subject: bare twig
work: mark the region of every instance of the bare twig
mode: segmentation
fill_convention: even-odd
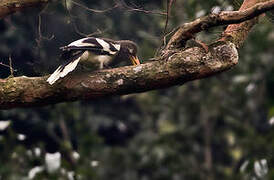
[[[45,41],[49,41],[53,39],[54,38],[54,34],[52,34],[52,35],[48,37],[43,35],[42,30],[42,14],[44,13],[48,6],[48,4],[39,12],[38,16],[38,20],[37,33],[37,37],[35,38],[36,44],[35,50],[36,50],[38,56],[42,55],[41,54],[41,49],[42,43],[45,39]]]
[[[5,64],[2,62],[0,62],[0,65],[6,67],[10,69],[10,73],[13,78],[14,76],[14,72],[18,71],[12,67],[12,63],[11,54],[9,57],[9,65]]]
[[[82,5],[82,4],[72,0],[69,0],[73,3],[71,4],[74,4],[88,11],[95,13],[104,13],[112,10],[120,6],[120,5],[116,3],[114,6],[103,10],[101,10],[89,8],[84,5]]]
[[[10,66],[5,64],[1,62],[0,61],[0,65],[1,65],[5,67],[10,68]]]
[[[132,7],[128,5],[123,1],[125,0],[119,0],[119,2],[120,6],[124,8],[126,11],[130,11],[141,12],[147,14],[153,14],[166,16],[167,13],[165,12],[161,12],[151,11],[143,9],[136,7]]]
[[[42,15],[47,8],[48,6],[48,4],[39,12],[38,17],[38,36],[35,40],[37,44],[37,48],[36,46],[39,55],[40,55],[41,43],[44,40],[50,41],[50,39],[51,41],[54,37],[53,33],[51,36],[47,37],[42,34]]]
[[[47,37],[42,34],[41,25],[42,21],[42,17],[41,16],[43,12],[44,11],[41,11],[38,16],[38,40],[36,41],[47,40],[52,40],[54,37],[53,33],[51,36]]]
[[[88,37],[101,34],[105,33],[108,30],[106,29],[103,31],[99,29],[98,28],[95,32],[88,34],[81,32],[77,26],[77,25],[73,18],[75,17],[71,14],[71,13],[67,5],[67,0],[64,0],[65,7],[67,11],[71,22],[75,32],[81,36],[86,37]],[[88,8],[81,4],[71,0],[71,2],[89,11],[95,12],[99,13],[100,11],[101,13],[106,12],[111,10],[111,8],[104,10],[97,10]]]
[[[170,14],[171,10],[174,0],[167,0],[167,7],[166,20],[164,30],[164,34],[163,32],[164,36],[165,36],[168,24]]]
[[[103,31],[97,28],[97,30],[95,32],[88,34],[82,32],[78,29],[77,25],[74,20],[71,20],[73,26],[76,33],[84,37],[88,37],[98,35],[105,33],[108,29],[103,30]]]
[[[12,63],[11,54],[9,57],[9,63],[10,73],[13,78],[14,76],[14,71],[12,67]]]
[[[87,7],[84,5],[80,3],[73,0],[70,0],[72,4],[74,4],[90,12],[95,13],[105,13],[113,10],[120,7],[121,8],[123,8],[127,11],[131,11],[142,12],[148,14],[154,14],[165,15],[168,13],[162,12],[151,11],[135,7],[132,7],[128,5],[122,0],[118,0],[116,1],[114,6],[106,9],[100,10]]]
[[[167,41],[167,37],[168,37],[173,34],[173,33],[179,29],[179,27],[175,27],[177,28],[174,28],[169,32],[165,34],[164,35],[161,39],[161,43],[162,43],[157,49],[154,54],[154,58],[158,56],[159,55],[159,51],[160,52],[166,47]]]
[[[148,14],[153,14],[166,15],[167,13],[158,12],[145,10],[143,9],[138,8],[134,8],[128,5],[122,0],[118,0],[116,1],[114,6],[103,10],[100,10],[87,7],[84,5],[80,3],[73,0],[70,0],[71,3],[80,7],[92,13],[105,13],[113,10],[120,7],[120,8],[124,8],[127,11],[131,11],[142,12]],[[76,33],[80,35],[80,36],[87,37],[96,35],[103,34],[106,30],[103,31],[99,29],[96,30],[98,31],[88,34],[84,33],[80,31],[76,23],[73,19],[74,17],[71,13],[67,5],[67,0],[64,0],[65,7],[68,12],[68,13],[74,29]]]
[[[178,30],[178,27],[173,29],[173,30],[166,34],[168,23],[170,15],[171,9],[173,2],[175,2],[175,0],[168,0],[166,1],[167,3],[167,7],[166,20],[164,29],[163,34],[161,40],[161,44],[157,50],[155,52],[154,57],[156,57],[163,48],[164,50],[164,48],[166,45],[166,38],[177,30]]]

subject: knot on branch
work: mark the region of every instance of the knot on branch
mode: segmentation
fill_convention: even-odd
[[[225,62],[229,61],[228,63],[235,65],[238,63],[238,52],[236,48],[235,44],[234,44],[230,42],[220,41],[216,43],[214,43],[214,45],[210,47],[211,51],[212,54],[213,52],[213,56],[221,62]]]

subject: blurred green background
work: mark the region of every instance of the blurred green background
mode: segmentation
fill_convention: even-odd
[[[0,129],[0,180],[37,179],[51,179],[55,180],[72,179],[136,180],[229,179],[274,179],[274,130],[273,126],[274,120],[274,26],[270,19],[265,18],[253,30],[239,52],[239,64],[231,70],[209,78],[190,82],[181,86],[138,94],[87,101],[64,103],[38,108],[0,110],[0,123],[10,123],[8,127]],[[88,34],[95,33],[94,36],[116,39],[131,39],[139,45],[139,58],[144,61],[153,57],[157,48],[161,46],[166,17],[160,14],[166,10],[166,0],[126,0],[123,5],[104,12],[96,12],[82,8],[77,3],[96,10],[104,10],[115,6],[115,1],[81,0],[74,1],[67,0],[67,7],[63,1],[54,1],[45,7],[30,9],[12,15],[0,20],[0,63],[9,64],[9,56],[11,57],[16,76],[40,76],[52,73],[59,64],[59,47],[67,44]],[[177,0],[172,8],[168,27],[169,31],[181,24],[216,10],[230,10],[237,8],[237,4],[223,0]],[[199,34],[197,38],[206,42],[211,42],[218,38],[225,27],[219,27]],[[0,77],[5,78],[10,75],[9,68],[0,65]],[[152,11],[148,13],[135,11],[126,6]]]

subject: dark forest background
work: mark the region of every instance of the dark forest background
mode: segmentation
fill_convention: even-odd
[[[86,179],[137,180],[228,179],[274,179],[274,130],[273,126],[274,120],[274,26],[271,19],[263,18],[250,34],[248,39],[239,51],[239,64],[232,70],[206,79],[190,82],[181,86],[138,94],[87,101],[63,103],[45,107],[5,110],[0,111],[0,122],[10,122],[9,127],[0,129],[0,180],[35,179]],[[128,0],[118,6],[115,1],[81,0],[73,1],[67,0],[50,3],[44,7],[28,9],[0,20],[0,63],[9,64],[9,57],[11,58],[15,76],[40,76],[52,73],[59,64],[59,48],[90,33],[94,36],[116,39],[131,39],[139,45],[139,58],[143,61],[153,57],[157,48],[161,46],[166,17],[162,13],[166,11],[166,0]],[[169,19],[168,32],[179,25],[216,10],[230,10],[238,8],[237,3],[223,0],[177,0],[171,10],[171,15]],[[217,39],[225,27],[220,27],[198,34],[197,39],[207,42]],[[58,156],[58,151],[61,155],[61,166],[47,163],[46,155]],[[0,64],[0,79],[10,76],[10,69]],[[134,10],[133,8],[148,9],[148,13]],[[30,175],[37,170],[34,177]],[[108,10],[99,12],[94,10]]]

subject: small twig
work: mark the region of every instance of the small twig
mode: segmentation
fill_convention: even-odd
[[[126,9],[126,11],[131,11],[140,12],[148,14],[156,14],[165,16],[168,14],[165,12],[158,12],[146,10],[145,9],[135,8],[128,5],[123,1],[125,0],[121,0],[119,1],[121,6],[122,7]]]
[[[12,63],[11,54],[9,57],[9,63],[10,73],[13,78],[14,76],[14,71],[12,67]]]
[[[169,32],[165,34],[163,38],[163,43],[165,47],[166,45],[166,38],[172,34],[177,30],[180,28],[178,27],[175,28]]]
[[[2,65],[2,66],[10,68],[10,66],[5,64],[1,62],[0,61],[0,65]]]
[[[14,72],[18,71],[12,67],[12,60],[10,55],[9,57],[9,65],[5,64],[2,62],[0,62],[0,66],[1,65],[10,69],[10,72],[11,76],[14,76]]]
[[[43,40],[47,40],[49,41],[52,40],[54,37],[53,33],[51,36],[47,37],[42,34],[41,26],[42,22],[42,18],[41,16],[47,8],[48,7],[48,3],[43,9],[43,10],[40,11],[38,15],[38,38],[36,38],[36,40],[38,48],[40,48],[41,44],[42,39]]]
[[[40,11],[38,15],[38,36],[35,40],[37,44],[37,47],[36,48],[39,56],[40,56],[41,44],[42,41],[45,40],[49,41],[53,39],[54,37],[53,33],[51,36],[47,37],[42,34],[41,25],[42,27],[42,17],[41,17],[45,10],[47,9],[48,5],[48,4],[43,8],[44,9]]]
[[[71,22],[75,32],[81,36],[86,37],[88,37],[96,35],[102,34],[107,31],[107,29],[103,31],[102,31],[99,29],[98,28],[95,32],[88,34],[81,32],[77,26],[76,22],[72,18],[77,16],[73,16],[70,11],[67,5],[67,0],[64,0],[65,7],[67,11]],[[111,9],[111,8],[104,10],[97,10],[88,8],[81,4],[71,0],[71,2],[89,11],[95,12],[100,13],[98,12],[104,13],[102,12],[110,11]],[[112,10],[114,8],[113,6]]]
[[[167,3],[167,9],[166,18],[165,25],[162,37],[161,38],[161,45],[157,49],[154,54],[154,57],[156,57],[159,53],[162,49],[163,50],[166,45],[166,38],[170,35],[176,30],[178,29],[178,27],[173,29],[172,31],[166,34],[167,29],[170,15],[171,8],[173,3],[176,0],[168,0],[166,1]]]
[[[102,10],[100,10],[89,8],[79,3],[72,0],[71,1],[71,3],[76,5],[88,11],[95,13],[104,13],[112,10],[120,6],[118,5],[120,4],[116,4],[112,7]]]
[[[77,26],[75,22],[72,20],[71,19],[72,23],[72,24],[76,33],[84,37],[88,37],[97,35],[105,33],[108,29],[103,30],[103,31],[98,28],[97,29],[95,32],[88,34],[86,34],[80,31]]]
[[[138,8],[134,8],[130,6],[129,6],[122,0],[118,0],[116,1],[114,6],[103,10],[94,9],[87,7],[84,5],[73,0],[70,0],[71,3],[80,7],[88,11],[88,12],[97,13],[103,13],[111,11],[114,9],[119,8],[123,8],[127,11],[132,11],[141,12],[149,14],[155,14],[166,15],[167,13],[158,12],[150,11]],[[76,22],[73,19],[73,17],[77,17],[72,15],[67,5],[67,0],[64,0],[65,7],[69,15],[69,17],[72,23],[73,29],[74,27],[75,32],[81,36],[86,37],[92,36],[100,34],[102,34],[107,30],[102,31],[99,29],[95,32],[88,34],[81,32],[77,26]]]
[[[71,21],[75,32],[80,35],[84,37],[88,37],[88,35],[82,32],[78,29],[77,25],[74,21],[74,19],[73,21],[71,15],[70,17]]]
[[[73,0],[70,0],[72,4],[74,4],[90,12],[95,13],[103,13],[111,11],[114,9],[121,7],[126,9],[127,11],[131,11],[142,12],[148,14],[154,14],[165,15],[165,17],[167,13],[163,12],[148,11],[148,10],[138,8],[134,8],[128,5],[122,0],[118,0],[113,7],[112,7],[102,10],[95,9],[87,7],[84,5]]]
[[[110,29],[105,28],[107,29],[103,30],[103,31],[98,28],[96,28],[98,29],[94,32],[90,34],[87,34],[87,37],[89,37],[97,35],[103,34],[109,30]]]
[[[167,0],[167,7],[166,20],[165,24],[164,33],[163,34],[165,35],[167,28],[169,20],[169,18],[171,10],[172,5],[174,1],[175,0]]]
[[[72,4],[74,4],[90,12],[95,13],[103,13],[111,11],[114,9],[119,8],[119,7],[124,8],[128,11],[132,11],[141,12],[148,14],[154,14],[165,15],[168,13],[163,12],[159,12],[151,11],[143,9],[138,8],[134,8],[128,5],[122,0],[120,0],[116,1],[114,6],[103,10],[100,10],[87,7],[84,5],[73,0],[70,0]]]
[[[48,37],[44,36],[42,33],[41,28],[41,24],[42,20],[41,17],[42,13],[43,12],[39,13],[38,18],[38,27],[39,41],[43,39],[44,40],[52,40],[54,37],[53,33],[50,37]]]
[[[161,51],[165,48],[167,43],[166,44],[167,40],[168,35],[169,36],[179,29],[181,27],[175,27],[177,28],[172,28],[174,29],[169,32],[165,34],[164,35],[162,38],[162,42],[161,40],[162,43],[160,47],[159,46],[155,52],[154,57],[156,57],[159,53]]]

